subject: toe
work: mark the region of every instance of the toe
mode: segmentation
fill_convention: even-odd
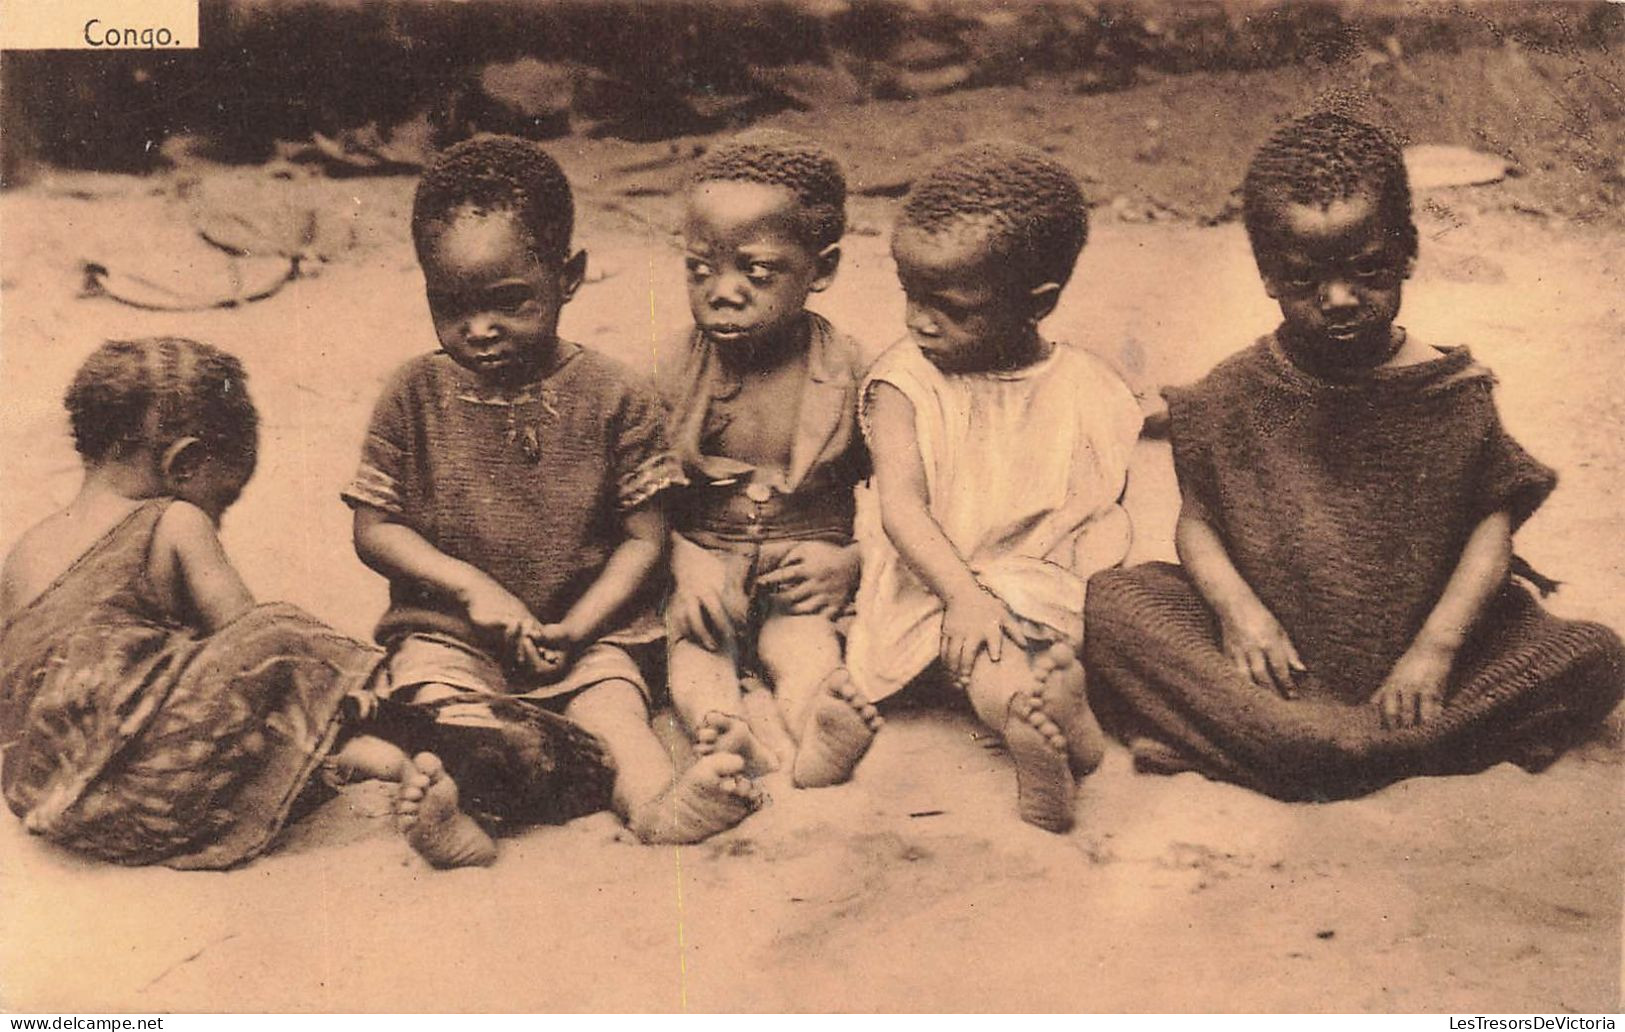
[[[745,760],[739,755],[732,753],[718,753],[711,759],[713,772],[719,779],[741,774],[745,766]]]
[[[1063,643],[1054,643],[1043,655],[1057,668],[1062,668],[1072,664],[1076,661],[1076,657],[1072,649]]]

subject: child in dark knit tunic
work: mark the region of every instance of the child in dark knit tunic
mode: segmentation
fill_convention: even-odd
[[[485,831],[458,809],[459,795],[484,817],[530,824],[549,812],[533,785],[551,763],[534,731],[557,712],[601,739],[614,773],[612,805],[643,842],[692,842],[740,821],[758,799],[738,755],[718,750],[674,780],[673,763],[648,724],[648,690],[629,648],[659,640],[660,629],[648,597],[653,575],[666,553],[667,527],[660,496],[683,477],[665,442],[660,401],[630,370],[557,336],[558,314],[583,280],[586,253],[569,249],[574,212],[570,188],[557,164],[534,145],[515,138],[483,136],[446,151],[425,173],[415,196],[412,226],[440,351],[413,360],[396,372],[375,409],[357,477],[344,494],[355,510],[355,544],[360,557],[390,580],[391,604],[376,633],[389,650],[381,694],[444,725],[486,729],[500,748],[477,746],[416,758],[403,773],[399,810],[410,839],[431,862],[448,865],[490,862],[495,850]],[[515,748],[534,741],[530,765],[511,761]]]
[[[1334,798],[1366,792],[1406,776],[1474,771],[1508,760],[1539,769],[1607,715],[1625,687],[1625,654],[1616,635],[1602,626],[1550,617],[1512,577],[1511,535],[1554,489],[1555,474],[1529,456],[1502,428],[1492,394],[1494,378],[1464,347],[1431,347],[1393,323],[1418,249],[1408,184],[1398,148],[1380,131],[1338,115],[1317,113],[1282,130],[1255,157],[1245,184],[1245,220],[1265,288],[1284,314],[1282,326],[1190,387],[1166,390],[1176,470],[1183,502],[1175,537],[1182,565],[1154,564],[1095,576],[1088,592],[1085,659],[1097,713],[1131,744],[1141,770],[1194,770],[1288,799]]]

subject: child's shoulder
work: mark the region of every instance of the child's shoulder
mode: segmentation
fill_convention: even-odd
[[[1106,393],[1126,395],[1132,397],[1132,392],[1123,376],[1112,363],[1089,349],[1066,342],[1058,342],[1055,346],[1055,373],[1078,383],[1080,387]]]
[[[429,390],[449,388],[460,379],[460,367],[444,351],[434,351],[415,356],[394,367],[385,377],[381,393],[385,397],[404,395],[410,396]]]
[[[826,374],[856,381],[862,378],[876,356],[868,353],[857,338],[836,326],[826,317],[818,313],[807,311],[807,315],[813,336],[813,345]]]
[[[621,359],[584,345],[561,342],[561,346],[569,347],[571,352],[548,379],[558,381],[561,385],[568,384],[571,391],[585,391],[618,396],[634,395],[639,396],[652,393],[654,381],[650,374]]]
[[[1182,401],[1211,405],[1222,404],[1234,399],[1244,399],[1255,394],[1263,381],[1270,377],[1273,364],[1270,354],[1270,337],[1266,336],[1222,359],[1203,376],[1188,384],[1164,387],[1162,393],[1170,405],[1177,405]]]

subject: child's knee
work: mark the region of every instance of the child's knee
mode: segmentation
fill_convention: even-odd
[[[984,724],[994,729],[1001,729],[1008,715],[1012,700],[1019,694],[1031,691],[1036,685],[1036,678],[1031,669],[1027,655],[1007,642],[1008,646],[998,662],[994,662],[984,655],[978,659],[968,683],[967,689],[972,706]]]
[[[638,686],[623,678],[611,678],[591,685],[575,695],[565,707],[563,716],[598,734],[598,728],[616,725],[640,724],[646,727],[649,720],[649,711],[645,696]]]
[[[823,615],[799,616],[771,617],[764,622],[757,639],[757,653],[763,665],[776,682],[786,677],[810,677],[818,681],[827,674],[830,659],[839,664],[842,654],[840,638],[833,624]]]

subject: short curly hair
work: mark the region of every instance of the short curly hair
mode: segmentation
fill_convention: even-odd
[[[195,436],[210,448],[235,456],[253,456],[257,443],[259,416],[246,388],[247,375],[238,359],[208,344],[177,336],[107,341],[87,358],[75,375],[64,397],[76,448],[86,462],[100,462],[134,446],[145,445],[159,451],[182,437]]]
[[[786,188],[795,196],[799,208],[795,223],[801,241],[817,251],[839,242],[845,232],[847,184],[841,165],[825,147],[810,139],[784,130],[760,129],[740,133],[701,156],[690,177],[691,187],[707,182],[746,182]]]
[[[1322,110],[1297,119],[1276,132],[1258,151],[1250,163],[1243,185],[1243,220],[1260,268],[1270,267],[1282,204],[1301,204],[1322,207],[1357,196],[1374,198],[1387,232],[1403,257],[1414,260],[1418,250],[1418,233],[1413,219],[1411,191],[1400,145],[1389,132],[1340,113]]]
[[[420,260],[424,257],[431,234],[462,210],[512,213],[529,235],[534,254],[542,261],[562,261],[568,253],[574,225],[574,204],[570,185],[558,163],[535,143],[513,136],[485,135],[465,140],[440,153],[423,172],[416,189],[411,216],[412,237]]]
[[[913,185],[905,200],[899,224],[935,236],[965,225],[985,226],[995,255],[1010,262],[1023,282],[1032,285],[1050,282],[1066,285],[1088,236],[1087,204],[1077,179],[1064,167],[1035,148],[1003,141],[982,141],[954,150]]]

